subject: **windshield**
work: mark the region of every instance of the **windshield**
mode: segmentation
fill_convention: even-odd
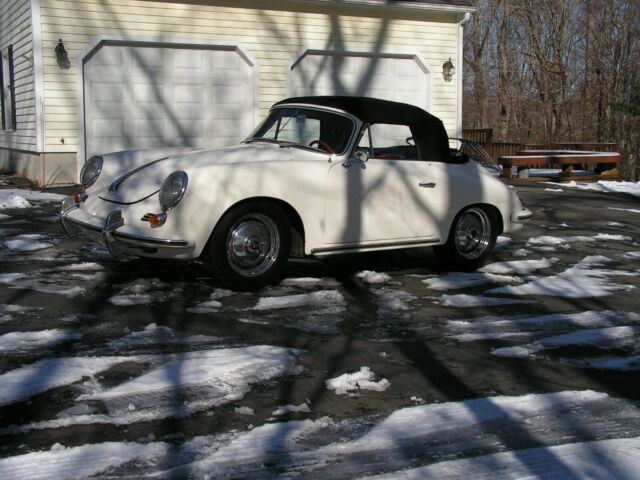
[[[254,142],[262,141],[271,142],[276,142],[283,146],[290,146],[306,148],[331,154],[341,154],[346,150],[354,128],[354,122],[346,116],[327,111],[308,108],[299,108],[287,107],[273,109],[263,123],[246,142]]]

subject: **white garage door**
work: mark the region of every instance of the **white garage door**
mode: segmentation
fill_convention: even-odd
[[[184,48],[105,44],[84,63],[84,100],[85,154],[87,158],[94,154],[127,149],[166,146],[223,146],[236,143],[250,133],[253,127],[254,109],[254,67],[234,49]]]
[[[429,95],[430,81],[428,69],[416,56],[409,55],[375,54],[377,55],[339,53],[322,51],[308,51],[291,67],[290,86],[292,96],[323,95],[367,96],[412,104],[429,110]]]

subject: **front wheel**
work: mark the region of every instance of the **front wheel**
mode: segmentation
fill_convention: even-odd
[[[216,227],[205,249],[204,262],[211,273],[228,289],[251,291],[260,289],[279,280],[284,270],[290,248],[290,228],[286,214],[277,205],[261,202],[252,202],[235,207],[225,215]]]
[[[498,223],[496,214],[492,209],[488,209],[478,206],[474,206],[465,209],[456,216],[452,225],[447,242],[443,245],[435,248],[436,254],[441,262],[453,268],[465,271],[474,270],[485,264],[495,247],[498,231]]]

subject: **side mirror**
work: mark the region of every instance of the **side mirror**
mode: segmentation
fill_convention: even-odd
[[[367,162],[369,158],[369,156],[367,152],[362,150],[359,150],[355,152],[354,157],[358,160],[364,163],[365,162]]]

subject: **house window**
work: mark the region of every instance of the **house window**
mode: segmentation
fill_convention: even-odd
[[[1,88],[0,103],[0,107],[2,119],[2,130],[14,130],[16,126],[15,93],[14,67],[13,54],[13,47],[11,44],[6,50],[1,52],[0,73],[0,82]]]

